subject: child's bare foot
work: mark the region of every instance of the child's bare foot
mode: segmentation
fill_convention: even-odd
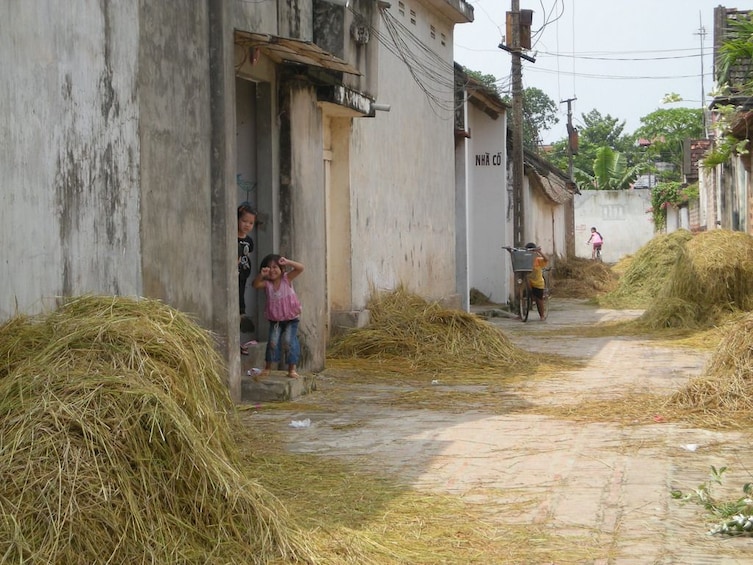
[[[294,370],[287,373],[289,374],[287,375],[289,378],[293,378],[295,379],[299,378],[299,374]]]

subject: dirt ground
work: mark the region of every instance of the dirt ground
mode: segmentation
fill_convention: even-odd
[[[513,403],[527,405],[526,411],[459,410],[455,407],[423,409],[385,401],[400,388],[399,384],[343,385],[326,372],[318,377],[318,390],[299,402],[316,404],[318,410],[284,410],[260,411],[252,418],[279,429],[290,451],[339,457],[396,476],[420,490],[456,495],[470,502],[483,504],[500,524],[547,524],[576,545],[586,538],[609,550],[610,557],[580,563],[607,564],[734,564],[753,563],[751,538],[724,539],[706,534],[712,523],[705,521],[702,507],[673,500],[669,492],[676,487],[688,493],[708,479],[711,466],[730,468],[717,495],[738,499],[753,467],[748,435],[697,429],[651,414],[629,426],[546,416],[546,406],[576,405],[584,399],[619,398],[630,392],[670,393],[703,369],[708,353],[675,347],[666,347],[635,337],[574,337],[561,329],[638,316],[640,312],[603,310],[580,300],[553,300],[549,320],[524,323],[507,317],[491,318],[516,344],[531,351],[559,354],[584,361],[582,368],[564,370],[551,378],[519,382],[506,391]],[[424,386],[449,389],[453,385],[433,379]],[[289,423],[309,418],[311,426],[295,429]],[[484,386],[468,387],[468,392],[483,393]],[[533,554],[529,563],[539,563]]]

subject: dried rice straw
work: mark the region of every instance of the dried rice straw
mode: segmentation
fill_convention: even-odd
[[[284,508],[274,496],[243,474],[230,428],[232,407],[223,378],[226,374],[210,335],[186,316],[157,301],[88,296],[68,301],[58,311],[36,317],[17,317],[0,326],[0,477],[4,488],[0,497],[0,555],[2,562],[87,563],[168,563],[225,562],[264,563],[275,556],[292,560],[305,557],[308,550],[292,530]]]
[[[431,303],[401,287],[393,291],[374,294],[368,305],[371,316],[370,324],[366,327],[352,330],[334,339],[328,353],[331,358],[348,359],[366,359],[386,361],[399,361],[416,371],[438,371],[507,369],[533,362],[533,356],[518,348],[496,327],[476,316],[462,311],[446,309],[437,303]]]

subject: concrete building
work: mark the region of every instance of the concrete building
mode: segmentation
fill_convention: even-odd
[[[237,203],[249,199],[260,211],[254,236],[258,256],[277,251],[304,263],[307,271],[295,283],[305,309],[301,324],[304,370],[322,369],[327,339],[337,321],[362,313],[373,290],[404,285],[426,297],[457,303],[452,45],[454,24],[472,21],[473,9],[461,0],[426,0],[389,4],[368,0],[355,0],[343,5],[323,0],[252,2],[224,0],[125,3],[74,1],[63,4],[5,3],[0,9],[0,66],[3,82],[0,166],[3,201],[0,216],[4,253],[0,274],[0,320],[18,313],[31,314],[53,306],[60,297],[89,293],[156,297],[192,315],[218,335],[228,364],[231,395],[241,396],[235,236]],[[262,303],[248,295],[263,339]]]
[[[513,273],[509,255],[502,246],[513,246],[512,161],[507,157],[512,154],[507,107],[497,93],[486,88],[457,68],[458,98],[456,120],[456,167],[457,183],[456,206],[457,244],[457,285],[462,307],[468,309],[470,290],[475,290],[497,303],[508,303],[513,295]],[[556,262],[556,257],[568,255],[573,233],[573,188],[566,174],[533,152],[524,150],[523,204],[525,242],[534,241]]]
[[[512,209],[511,186],[507,181],[507,106],[497,94],[466,75],[461,68],[457,67],[457,111],[455,121],[457,191],[456,195],[457,255],[457,286],[462,308],[468,310],[471,290],[475,289],[493,301],[505,303],[509,296],[510,267],[507,253],[501,248],[512,240]]]

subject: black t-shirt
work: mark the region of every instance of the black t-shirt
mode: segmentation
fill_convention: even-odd
[[[244,279],[249,277],[251,273],[251,254],[254,249],[254,243],[250,235],[243,238],[238,237],[238,255],[239,259],[238,268],[239,277]]]

